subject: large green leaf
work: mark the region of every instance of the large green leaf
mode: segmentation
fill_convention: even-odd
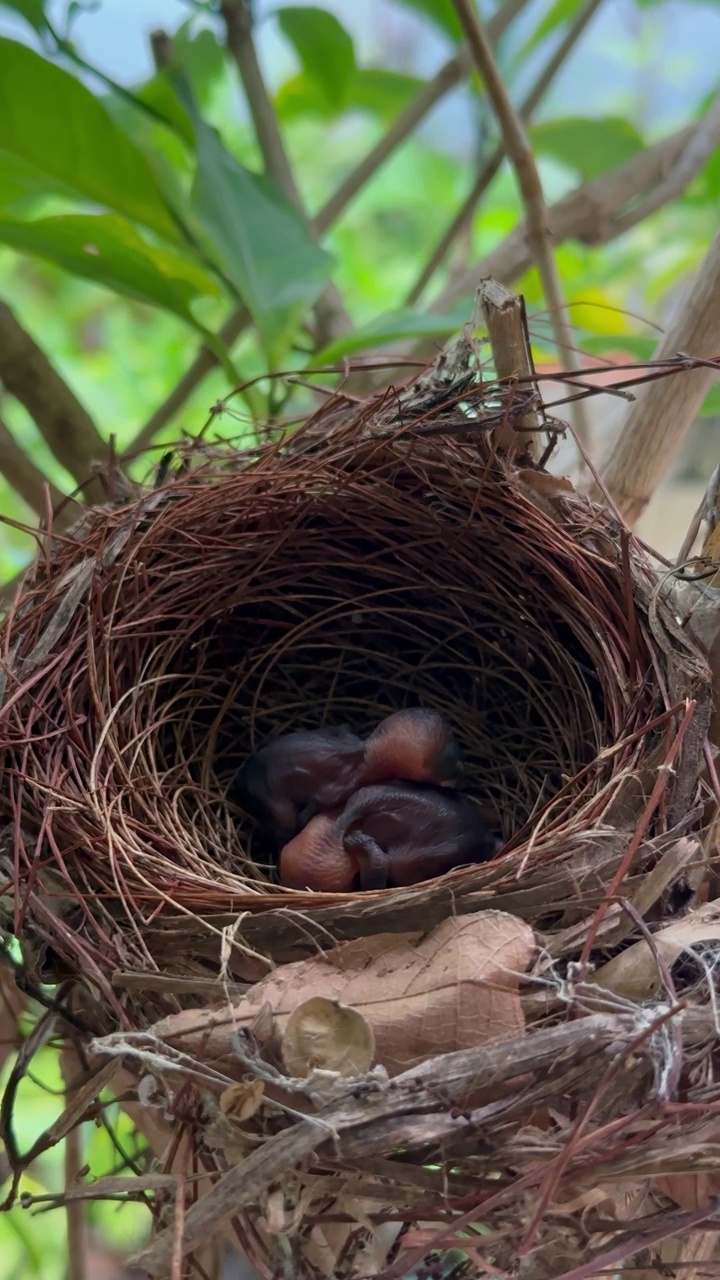
[[[67,215],[24,221],[0,218],[0,242],[58,265],[73,274],[106,286],[118,293],[174,313],[195,327],[199,327],[191,312],[191,304],[197,297],[220,294],[219,286],[212,275],[182,258],[147,244],[128,222],[114,215]]]
[[[578,117],[568,117],[541,123],[530,130],[531,141],[537,153],[549,155],[578,171],[585,180],[589,180],[624,162],[643,149],[644,144],[641,135],[627,119],[620,117],[607,117],[598,119]]]
[[[429,19],[454,40],[462,39],[463,31],[455,9],[452,0],[395,0],[395,2],[413,10]]]
[[[0,0],[0,9],[7,9],[13,11],[23,17],[39,35],[47,29],[47,22],[43,0]]]
[[[194,21],[191,17],[183,23],[173,36],[172,41],[174,54],[178,62],[187,72],[196,102],[203,105],[207,103],[214,87],[224,74],[225,68],[225,54],[214,32],[207,28],[197,31],[193,30]]]
[[[268,356],[276,355],[293,332],[299,320],[317,298],[331,272],[333,259],[315,244],[303,220],[268,181],[244,168],[224,146],[217,131],[195,116],[197,166],[191,198],[191,207],[203,234],[208,253],[234,287],[250,311]]]
[[[356,70],[355,56],[352,38],[335,16],[324,9],[303,6],[276,9],[280,29],[295,49],[305,75],[314,83],[330,107],[337,110],[345,105],[349,85]]]
[[[0,167],[7,157],[34,170],[49,192],[59,192],[112,209],[173,240],[180,240],[177,226],[148,160],[118,128],[102,104],[80,81],[19,42],[0,38]]]
[[[331,105],[316,83],[304,71],[292,77],[281,86],[275,97],[275,108],[281,120],[288,121],[307,115],[318,115],[325,119],[333,119],[344,111],[355,110],[378,116],[384,123],[390,123],[416,95],[423,86],[423,81],[416,77],[380,68],[357,69],[346,87],[346,97],[340,109]]]
[[[328,346],[312,358],[312,365],[333,364],[346,356],[373,349],[397,341],[421,337],[440,337],[455,333],[468,321],[468,303],[464,301],[452,311],[444,314],[424,313],[403,309],[386,313]]]

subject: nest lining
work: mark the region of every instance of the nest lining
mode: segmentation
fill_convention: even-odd
[[[278,887],[267,842],[239,805],[231,785],[239,765],[268,737],[293,729],[346,723],[363,735],[391,710],[419,704],[435,708],[453,725],[466,755],[466,786],[502,833],[507,848],[495,865],[445,876],[454,893],[567,858],[577,834],[600,825],[619,782],[668,729],[667,654],[658,651],[648,617],[649,570],[623,544],[614,521],[571,493],[545,497],[530,484],[537,472],[516,472],[494,458],[481,435],[469,444],[450,435],[418,439],[416,424],[362,439],[371,411],[350,412],[341,427],[331,405],[334,430],[323,437],[316,419],[297,433],[290,448],[270,444],[249,455],[228,449],[189,450],[175,479],[131,504],[89,513],[76,539],[64,540],[39,565],[4,628],[7,680],[1,720],[3,809],[24,884],[14,925],[30,924],[71,969],[159,965],[162,931],[189,917],[195,938],[213,913],[264,910],[287,904],[313,914],[338,896],[296,894]],[[61,908],[31,907],[40,886],[63,890]],[[363,906],[363,928],[372,928],[373,907]],[[398,890],[369,895],[377,903]]]

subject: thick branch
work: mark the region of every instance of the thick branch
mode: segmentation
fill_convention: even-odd
[[[237,65],[267,173],[303,217],[307,219],[301,195],[293,174],[272,104],[269,97],[257,56],[252,31],[252,7],[243,0],[222,0],[221,13],[226,26],[227,46]],[[334,284],[330,283],[325,288],[315,307],[320,346],[350,331],[352,323],[342,304],[339,292]]]
[[[40,517],[45,517],[48,509],[48,495],[53,510],[64,503],[64,495],[52,484],[16,441],[6,423],[0,417],[0,472],[28,506]],[[78,506],[68,500],[53,521],[53,527],[57,532],[66,529],[78,516]]]
[[[526,214],[526,232],[533,259],[538,271],[549,312],[560,364],[565,370],[572,367],[573,334],[567,316],[560,278],[551,241],[548,212],[538,168],[523,123],[510,98],[494,58],[491,46],[473,0],[454,0],[454,5],[499,124],[506,153],[514,169]],[[587,422],[578,423],[580,434],[587,439],[588,431]]]
[[[702,367],[664,382],[653,382],[640,389],[602,472],[604,483],[627,521],[632,524],[639,518],[677,453],[695,418],[712,382],[717,376],[717,369]],[[675,319],[655,354],[659,358],[681,353],[707,359],[720,353],[720,237],[718,233],[685,297]],[[602,501],[601,493],[595,492],[593,496]]]
[[[434,274],[445,260],[452,245],[470,225],[476,207],[498,172],[505,157],[505,149],[502,141],[483,165],[464,203],[441,236],[406,299],[407,306],[416,303]],[[603,0],[587,0],[546,64],[520,106],[519,115],[523,122],[529,121]]]
[[[8,391],[23,404],[31,415],[53,454],[82,487],[83,495],[88,502],[103,501],[105,496],[98,477],[88,479],[91,462],[106,459],[108,450],[89,415],[32,337],[22,327],[7,304],[0,300],[0,378]]]

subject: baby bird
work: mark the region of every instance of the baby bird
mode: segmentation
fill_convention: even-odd
[[[281,842],[288,842],[317,811],[341,806],[358,787],[399,778],[447,785],[453,781],[459,768],[460,752],[451,730],[437,712],[415,708],[393,714],[382,721],[365,742],[346,727],[288,733],[267,744],[248,761],[237,777],[236,784],[263,818],[274,826]]]
[[[362,785],[368,785],[396,778],[445,786],[456,784],[461,764],[461,752],[451,728],[436,711],[424,708],[413,708],[393,713],[384,719],[367,739]]]
[[[473,802],[455,793],[399,782],[366,787],[355,793],[343,809],[317,815],[281,852],[279,870],[281,884],[291,888],[306,888],[321,892],[348,892],[358,884],[363,889],[407,886],[441,875],[458,866],[488,860],[502,845],[480,816]]]
[[[337,822],[337,831],[344,848],[358,863],[361,889],[408,886],[441,875],[461,865],[486,861],[503,845],[492,833],[471,800],[455,793],[401,782],[370,786],[357,791],[347,803]]]
[[[359,866],[354,857],[345,850],[337,829],[337,819],[342,810],[337,809],[318,814],[310,820],[303,830],[285,845],[280,854],[279,865],[279,882],[287,888],[300,889],[310,889],[317,892],[350,892],[359,873]]]
[[[274,826],[280,840],[284,842],[295,836],[303,822],[319,809],[330,809],[341,805],[362,781],[366,751],[365,742],[346,727],[288,733],[267,744],[248,760],[236,780],[236,784],[265,819]]]

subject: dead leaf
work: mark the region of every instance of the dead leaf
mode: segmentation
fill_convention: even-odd
[[[282,1044],[283,1061],[291,1076],[305,1078],[315,1068],[333,1071],[344,1077],[364,1074],[372,1063],[375,1047],[372,1029],[366,1020],[356,1009],[321,996],[317,996],[305,1001],[294,1010],[288,1020]]]
[[[259,1080],[246,1080],[230,1086],[224,1090],[219,1099],[219,1105],[221,1113],[236,1124],[240,1124],[254,1116],[261,1106],[265,1089],[263,1082]]]
[[[534,950],[533,931],[523,921],[502,912],[486,911],[446,920],[421,938],[416,934],[384,934],[343,944],[326,955],[282,966],[262,980],[242,999],[215,1009],[187,1010],[162,1020],[152,1029],[158,1037],[189,1053],[201,1054],[205,1063],[222,1063],[226,1070],[238,1065],[231,1046],[231,1035],[239,1028],[250,1025],[265,1002],[272,1007],[278,1031],[284,1035],[291,1014],[301,1004],[317,995],[353,1008],[369,1023],[375,1037],[375,1062],[383,1065],[391,1077],[440,1052],[448,1052],[523,1035],[524,1023],[518,992],[519,977],[526,971]]]
[[[662,988],[662,977],[653,951],[646,940],[642,939],[612,959],[595,972],[593,983],[635,1002],[643,1001],[656,995]],[[690,951],[701,943],[720,940],[720,903],[714,902],[702,906],[679,921],[657,932],[653,937],[653,944],[668,966],[672,966],[684,951]]]

